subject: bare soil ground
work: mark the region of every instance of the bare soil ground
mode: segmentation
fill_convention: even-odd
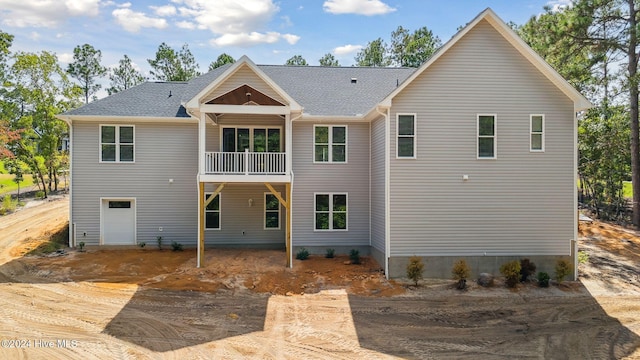
[[[512,291],[503,287],[482,288],[472,283],[464,293],[454,289],[450,280],[428,280],[416,289],[405,282],[387,281],[374,261],[365,257],[363,265],[345,265],[346,258],[325,259],[320,257],[295,262],[294,269],[285,269],[285,252],[207,249],[205,267],[195,269],[195,250],[177,252],[152,248],[107,251],[94,248],[82,253],[72,249],[62,256],[23,256],[64,226],[67,219],[68,201],[45,202],[0,219],[0,358],[37,358],[182,359],[241,358],[284,359],[475,358],[489,359],[522,358],[594,359],[640,358],[640,239],[635,232],[600,223],[581,226],[581,246],[589,255],[589,261],[579,267],[585,279],[543,289],[527,283]]]

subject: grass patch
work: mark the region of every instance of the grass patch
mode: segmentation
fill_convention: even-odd
[[[64,226],[56,232],[49,235],[49,239],[28,252],[27,251],[26,255],[39,255],[52,253],[67,246],[69,239],[69,226]]]
[[[6,193],[17,190],[18,186],[13,180],[15,175],[10,174],[6,174],[0,173],[0,195]],[[22,189],[33,185],[33,176],[29,174],[25,174],[23,177],[24,180],[20,183],[20,188]]]
[[[624,181],[623,184],[623,196],[626,198],[632,198],[633,196],[633,192],[632,185],[631,181]]]

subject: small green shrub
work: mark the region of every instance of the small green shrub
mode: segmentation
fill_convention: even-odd
[[[569,275],[572,271],[573,267],[570,262],[564,259],[559,259],[556,261],[555,272],[555,276],[554,278],[558,284],[561,284],[565,277]]]
[[[349,257],[352,264],[360,264],[361,262],[359,252],[357,249],[352,249],[350,252]]]
[[[500,268],[500,272],[505,278],[505,283],[508,287],[512,288],[516,286],[519,281],[520,277],[520,269],[521,271],[520,261],[514,260],[503,264]]]
[[[35,197],[38,199],[42,199],[46,196],[45,195],[44,191],[40,190],[35,193]]]
[[[549,274],[545,272],[539,272],[537,275],[537,277],[538,283],[540,287],[548,287],[550,278]]]
[[[8,194],[4,196],[2,203],[2,210],[3,208],[5,214],[11,212],[15,211],[15,210],[17,206],[17,200],[14,200],[11,195]]]
[[[162,250],[162,243],[163,237],[161,236],[157,236],[157,246],[159,250]]]
[[[578,260],[579,264],[584,264],[588,263],[589,259],[589,254],[585,251],[579,251],[578,254]]]
[[[521,276],[520,281],[525,282],[529,279],[528,278],[536,273],[536,265],[528,259],[526,258],[520,260],[520,267],[521,265],[520,274]]]
[[[138,245],[139,247],[144,248],[146,245],[146,243],[144,242],[139,242]]]
[[[336,249],[329,248],[325,250],[327,251],[326,252],[325,257],[328,258],[334,258],[335,250]]]
[[[78,243],[79,251],[81,252],[85,251],[84,250],[85,243],[82,241]]]
[[[304,260],[308,259],[309,255],[309,253],[307,249],[306,248],[302,248],[297,252],[296,257],[296,259],[300,260]]]
[[[172,241],[171,245],[172,247],[172,251],[183,251],[183,245],[177,242],[173,241]]]
[[[412,256],[409,260],[406,269],[406,273],[408,278],[413,281],[415,286],[417,286],[419,281],[423,278],[424,264],[421,257],[416,256]]]
[[[463,291],[466,287],[466,281],[470,274],[470,269],[467,263],[464,259],[460,259],[454,263],[452,270],[453,279],[457,281],[457,288]]]

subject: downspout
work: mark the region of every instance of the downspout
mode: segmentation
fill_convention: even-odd
[[[185,103],[182,103],[188,115],[198,120],[198,162],[196,175],[195,179],[196,179],[197,205],[198,203],[197,210],[197,248],[197,262],[196,267],[199,268],[201,267],[201,260],[200,256],[201,252],[200,246],[200,227],[204,225],[201,223],[200,206],[201,202],[200,195],[200,178],[199,180],[201,164],[203,154],[201,150],[205,147],[200,145],[200,141],[201,119],[193,113],[192,109],[186,108]],[[206,125],[205,130],[206,132]]]
[[[376,107],[376,111],[385,118],[385,184],[384,188],[385,212],[385,261],[384,267],[386,279],[389,279],[389,268],[390,246],[390,108],[388,107],[384,108],[385,112],[380,112],[380,107]]]
[[[295,178],[293,170],[293,157],[292,159],[291,164],[291,168],[289,171],[291,175],[291,179],[290,192],[291,199],[288,199],[290,209],[289,210],[291,218],[290,221],[291,227],[290,231],[291,247],[289,257],[290,255],[289,263],[291,269],[293,265],[293,212],[293,204],[294,182],[294,178]],[[301,108],[300,114],[295,117],[290,119],[291,125],[291,141],[293,141],[293,121],[297,120],[301,118],[303,113]],[[291,146],[293,153],[293,142]],[[292,154],[289,155],[292,156]]]
[[[67,116],[62,116],[58,115],[57,117],[66,123],[69,127],[69,142],[68,146],[69,156],[69,174],[68,178],[69,184],[67,184],[69,188],[69,240],[68,238],[69,247],[73,248],[76,244],[75,237],[76,227],[74,222],[73,224],[73,200],[72,187],[73,183],[72,179],[73,175],[73,133],[72,120]]]
[[[573,183],[574,203],[573,207],[574,211],[573,222],[574,236],[570,243],[570,251],[573,255],[574,277],[574,281],[578,281],[578,229],[579,217],[578,206],[577,185],[578,181],[577,177],[578,171],[578,125],[577,114],[574,110],[574,126],[573,130],[574,140],[574,168],[573,175],[574,173]]]

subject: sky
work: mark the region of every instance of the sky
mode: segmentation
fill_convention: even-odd
[[[319,65],[318,61],[325,53],[332,53],[342,66],[353,66],[356,53],[369,42],[380,37],[389,43],[391,33],[400,25],[412,31],[426,25],[444,43],[455,34],[458,27],[466,24],[487,7],[491,8],[506,22],[521,24],[544,11],[545,4],[552,7],[564,6],[572,0],[128,0],[0,0],[0,30],[15,36],[11,51],[39,52],[46,51],[55,53],[64,69],[73,59],[73,49],[78,45],[89,44],[102,52],[102,65],[113,68],[126,53],[146,77],[150,69],[147,59],[154,58],[159,45],[164,42],[178,51],[186,43],[200,65],[200,72],[206,72],[210,63],[224,52],[236,58],[246,55],[257,64],[283,64],[294,55],[301,55],[311,65]]]

